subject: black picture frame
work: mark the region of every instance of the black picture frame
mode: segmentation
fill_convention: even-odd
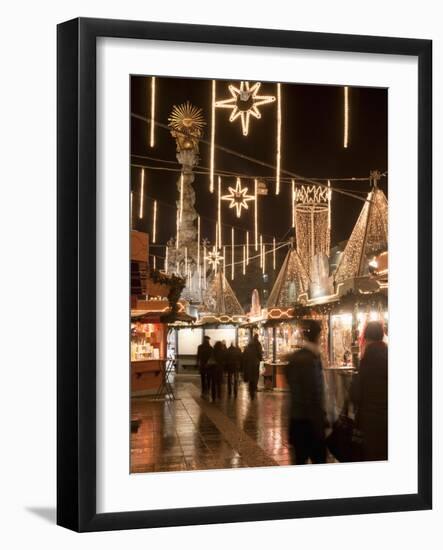
[[[427,40],[241,28],[133,21],[78,18],[58,25],[57,34],[57,140],[58,221],[57,358],[57,524],[78,531],[93,531],[327,516],[431,509],[432,505],[432,159],[432,42]],[[108,37],[286,48],[415,56],[418,60],[418,396],[418,490],[416,494],[235,505],[97,514],[96,509],[96,220],[96,41],[97,37]]]

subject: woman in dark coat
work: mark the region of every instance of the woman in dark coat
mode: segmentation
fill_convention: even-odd
[[[363,459],[370,461],[387,459],[387,436],[388,414],[387,410],[388,394],[388,348],[383,340],[384,334],[383,327],[380,322],[373,321],[367,324],[364,334],[365,346],[358,373],[351,389],[351,396],[356,408],[356,428],[362,432],[363,446]]]
[[[249,342],[243,353],[242,362],[244,377],[244,379],[248,384],[249,393],[251,400],[254,400],[257,390],[257,386],[259,378],[259,371],[260,363],[263,358],[263,354],[262,347],[256,334],[251,342]]]
[[[213,353],[215,364],[212,369],[212,381],[211,385],[212,393],[212,400],[221,399],[222,393],[222,386],[224,373],[226,362],[226,345],[221,341],[217,341],[214,346]]]

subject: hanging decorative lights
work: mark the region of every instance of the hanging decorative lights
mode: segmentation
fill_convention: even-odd
[[[242,272],[244,276],[246,272],[246,247],[247,246],[243,245],[243,260],[242,264],[243,266],[243,270]]]
[[[150,140],[149,138],[150,147],[153,148],[155,144],[155,110],[156,88],[156,77],[152,76],[151,79],[151,105],[150,128]]]
[[[281,155],[281,84],[277,82],[277,134],[276,157],[276,184],[275,193],[277,196],[280,192],[280,177]]]
[[[219,251],[214,247],[212,251],[209,252],[205,258],[206,260],[211,266],[215,271],[220,263],[224,260],[224,256],[220,255]]]
[[[222,200],[230,201],[229,208],[236,208],[236,217],[240,219],[242,207],[247,210],[248,206],[247,202],[255,200],[254,196],[247,194],[248,188],[246,187],[242,187],[240,178],[236,178],[236,188],[228,187],[229,194],[222,196]]]
[[[231,227],[231,280],[234,280],[235,273],[234,268],[234,257],[235,259],[234,252],[234,227]]]
[[[210,153],[210,192],[213,193],[214,189],[214,172],[215,150],[215,125],[216,121],[215,116],[216,90],[216,80],[212,80],[212,86],[211,109],[211,130]]]
[[[152,242],[155,243],[156,243],[156,235],[157,215],[157,200],[154,200],[153,207],[153,211],[152,230]]]
[[[249,265],[249,231],[246,231],[246,264]]]
[[[143,168],[141,171],[140,196],[139,213],[139,218],[141,219],[143,218],[144,200],[144,191],[145,175],[145,171]]]
[[[273,102],[277,99],[273,96],[259,96],[258,92],[262,83],[258,82],[251,86],[248,81],[241,81],[239,88],[231,84],[227,87],[232,97],[228,99],[215,102],[215,107],[222,108],[231,109],[230,122],[235,121],[240,116],[243,136],[248,136],[249,128],[250,115],[260,120],[261,116],[258,106]]]
[[[255,203],[254,220],[255,242],[255,251],[259,250],[258,249],[258,181],[256,178],[254,181],[254,191]]]
[[[184,199],[184,175],[182,171],[180,181],[180,212],[179,219],[180,225],[182,222],[183,211]]]
[[[217,203],[218,225],[218,246],[221,247],[222,245],[222,234],[221,213],[221,178],[222,177],[218,176],[218,182],[217,199]]]
[[[345,86],[344,89],[344,141],[343,146],[344,148],[348,148],[349,136],[349,90],[348,86]]]
[[[276,267],[276,240],[274,236],[273,238],[273,268],[275,271]]]

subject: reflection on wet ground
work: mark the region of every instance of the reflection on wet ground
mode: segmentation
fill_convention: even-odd
[[[251,402],[245,385],[241,385],[237,398],[227,396],[225,391],[221,400],[214,403],[200,396],[199,376],[182,376],[175,380],[176,400],[157,401],[140,397],[132,399],[131,419],[139,422],[138,430],[131,434],[131,473],[189,470],[198,470],[285,465],[291,464],[287,438],[288,424],[287,408],[289,399],[288,393],[259,391],[255,400]]]

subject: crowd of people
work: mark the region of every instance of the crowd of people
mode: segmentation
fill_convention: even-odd
[[[286,377],[290,392],[289,442],[291,449],[291,460],[293,464],[326,463],[328,453],[328,437],[338,426],[333,426],[327,416],[324,376],[320,350],[321,325],[316,321],[307,319],[302,325],[303,340],[300,347],[287,357]],[[353,409],[352,428],[347,444],[352,447],[355,433],[360,438],[358,460],[386,460],[388,449],[387,427],[388,419],[387,413],[388,347],[384,340],[384,328],[380,322],[370,321],[364,329],[358,373],[354,376],[346,408],[351,404]],[[258,336],[254,335],[243,352],[232,342],[228,348],[224,341],[217,341],[212,348],[208,335],[199,347],[197,360],[201,375],[202,393],[205,397],[211,395],[214,401],[221,398],[223,382],[226,375],[228,396],[237,396],[240,376],[247,382],[251,401],[256,397],[263,351]],[[348,456],[353,456],[349,448]]]
[[[318,463],[325,463],[327,459],[328,442],[329,436],[336,441],[341,437],[334,437],[334,430],[343,432],[343,425],[338,422],[331,427],[326,414],[326,400],[323,371],[320,350],[321,325],[313,320],[307,320],[302,325],[303,339],[302,346],[288,357],[287,380],[291,395],[289,434],[293,464]],[[348,448],[340,451],[347,460],[386,460],[388,449],[387,427],[388,396],[387,392],[388,372],[388,348],[385,342],[383,325],[376,321],[370,321],[364,329],[360,363],[358,373],[354,375],[349,397],[345,402],[346,411],[341,412],[348,418],[349,405],[353,408],[354,414],[351,422],[346,423],[346,432],[341,439]]]
[[[202,344],[198,346],[197,357],[197,363],[200,371],[201,379],[202,397],[212,396],[213,402],[221,398],[224,378],[226,378],[228,396],[237,397],[240,377],[248,384],[250,398],[255,400],[259,378],[260,364],[263,359],[263,350],[257,334],[256,334],[243,351],[232,341],[228,348],[224,340],[217,341],[212,348],[209,336],[205,336]]]

